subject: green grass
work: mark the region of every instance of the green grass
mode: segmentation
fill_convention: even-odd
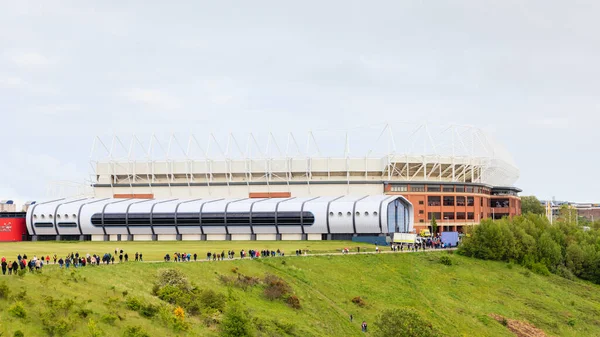
[[[55,253],[59,257],[63,257],[67,254],[79,252],[82,256],[88,253],[102,255],[106,253],[114,254],[114,250],[118,248],[129,254],[129,259],[133,260],[136,252],[142,252],[145,261],[162,261],[166,253],[172,256],[174,252],[197,254],[199,259],[205,258],[208,251],[221,253],[222,251],[235,250],[237,258],[241,249],[247,250],[252,249],[258,250],[267,249],[275,250],[280,249],[289,255],[294,255],[297,249],[307,249],[312,253],[339,252],[343,247],[355,248],[360,244],[348,241],[153,241],[136,241],[107,242],[75,241],[46,241],[44,242],[10,242],[0,243],[0,255],[10,259],[16,259],[19,254],[27,254],[29,259],[35,255],[52,257]],[[360,243],[361,250],[367,250],[374,251],[374,246],[367,244]]]
[[[158,304],[163,303],[150,293],[158,269],[169,267],[181,269],[195,285],[238,298],[254,320],[273,325],[272,320],[277,320],[279,325],[288,324],[295,336],[361,336],[360,323],[365,319],[373,330],[377,313],[390,308],[411,307],[449,336],[514,336],[508,329],[487,316],[492,313],[515,319],[530,322],[550,335],[563,336],[600,336],[600,287],[583,281],[571,281],[555,276],[538,276],[519,266],[510,267],[505,263],[478,260],[452,255],[453,266],[445,266],[439,262],[439,257],[447,252],[294,257],[202,263],[137,263],[83,268],[67,271],[49,267],[41,274],[27,274],[24,278],[0,276],[0,283],[6,282],[14,295],[24,288],[28,296],[22,301],[28,315],[26,319],[16,318],[7,312],[13,300],[0,299],[0,331],[6,336],[12,336],[15,330],[22,330],[26,336],[46,336],[39,318],[45,308],[43,296],[71,299],[92,311],[86,319],[70,313],[77,323],[67,336],[90,336],[87,326],[88,318],[94,319],[105,336],[121,336],[124,328],[131,325],[140,325],[153,336],[218,336],[218,329],[206,327],[204,318],[188,317],[193,327],[188,334],[178,333],[158,321],[141,317],[138,313],[126,309],[123,291],[127,291],[127,297],[136,296],[148,302]],[[219,274],[231,275],[234,267],[244,275],[263,277],[268,272],[282,277],[291,285],[295,294],[300,298],[302,309],[296,311],[280,301],[265,300],[260,285],[245,291],[237,288],[227,289],[219,282]],[[111,311],[117,311],[123,318],[112,324],[99,322],[101,316]],[[366,307],[357,307],[350,299],[360,295],[366,303]],[[284,333],[263,334],[256,330],[258,336],[278,336]],[[348,317],[354,314],[354,322],[350,323]]]

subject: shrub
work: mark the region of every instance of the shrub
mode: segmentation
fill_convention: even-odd
[[[183,302],[182,297],[184,294],[181,289],[171,285],[166,285],[158,290],[157,295],[160,299],[169,303],[174,304]]]
[[[420,316],[417,312],[412,309],[404,308],[399,308],[401,309],[386,310],[379,315],[375,323],[375,329],[374,336],[381,337],[397,336],[398,337],[430,337],[441,336],[441,333],[436,329],[426,320]]]
[[[531,266],[531,270],[535,273],[541,275],[546,276],[550,275],[550,272],[545,264],[544,264],[537,262],[538,263],[535,263]]]
[[[18,277],[22,278],[25,277],[26,273],[26,269],[20,269],[17,273]]]
[[[122,293],[122,296],[125,297],[128,295],[128,291],[126,290],[125,289]]]
[[[301,307],[299,298],[295,295],[291,295],[286,299],[286,303],[291,307],[295,309],[300,309]]]
[[[73,327],[73,323],[68,317],[64,317],[58,318],[52,313],[48,313],[43,315],[42,320],[42,329],[51,336],[65,336]]]
[[[9,298],[10,290],[7,284],[4,281],[0,283],[0,299],[7,299]]]
[[[270,300],[281,298],[291,292],[291,288],[285,280],[276,276],[271,274],[267,274],[264,279],[264,283],[267,285],[264,291],[264,295]]]
[[[126,327],[123,333],[123,337],[150,337],[150,334],[145,331],[142,327],[136,326],[129,326],[127,327]]]
[[[13,335],[13,337],[24,337],[24,333],[20,330],[16,330]]]
[[[212,290],[208,289],[201,292],[198,298],[205,308],[214,309],[223,312],[225,308],[226,302],[226,297],[222,294],[216,292]]]
[[[572,318],[568,320],[567,324],[572,327],[574,327],[576,323],[576,320],[573,318]]]
[[[444,255],[439,258],[440,263],[441,263],[447,266],[451,266],[453,264],[452,260],[449,256],[445,255]]]
[[[220,326],[221,330],[221,336],[226,337],[248,337],[253,335],[251,328],[250,320],[247,314],[238,303],[233,303],[229,306],[229,310],[225,314],[224,318]]]
[[[158,271],[158,278],[157,283],[161,288],[167,285],[173,286],[185,291],[190,291],[191,287],[189,282],[186,276],[180,271],[176,269],[163,269]]]
[[[575,280],[576,277],[575,276],[568,268],[562,265],[560,265],[557,269],[556,271],[557,275],[569,280]]]
[[[139,311],[143,305],[142,301],[136,297],[132,297],[127,299],[126,304],[127,308],[134,311]]]
[[[104,335],[104,332],[97,326],[96,322],[92,319],[91,318],[88,322],[88,330],[90,334],[91,337],[99,337]]]
[[[76,312],[80,318],[86,318],[91,314],[94,312],[91,309],[81,308],[77,310],[76,311]]]
[[[159,307],[155,305],[151,304],[147,304],[145,305],[144,305],[140,308],[139,313],[144,317],[149,318],[153,317],[158,313]]]
[[[356,296],[351,300],[352,302],[360,307],[364,307],[366,304],[366,303],[360,296]]]
[[[100,320],[108,325],[113,325],[116,321],[118,318],[118,316],[114,314],[105,314],[103,315],[102,315]]]
[[[219,275],[219,279],[223,284],[228,286],[232,286],[246,290],[250,287],[252,287],[260,283],[260,281],[258,278],[244,275],[238,272],[237,277],[223,275]]]
[[[22,302],[16,302],[10,306],[8,310],[9,313],[14,316],[18,318],[22,318],[23,319],[27,317],[27,314]]]

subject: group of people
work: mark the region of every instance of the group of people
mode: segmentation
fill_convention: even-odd
[[[368,333],[368,326],[366,322],[367,321],[362,321],[361,326],[361,331],[366,333],[367,331]],[[352,314],[351,313],[349,317],[350,318],[350,322],[354,322],[353,321],[354,318]]]
[[[61,269],[64,267],[69,268],[72,266],[76,268],[80,267],[84,267],[87,265],[114,264],[117,254],[120,263],[129,261],[129,255],[125,252],[124,254],[123,250],[115,249],[115,254],[107,253],[103,255],[97,254],[90,255],[88,252],[86,255],[81,255],[77,252],[68,254],[64,257],[59,257],[55,253],[52,258],[53,264],[58,264]],[[19,254],[16,260],[12,261],[2,257],[1,260],[2,274],[16,275],[19,269],[29,268],[29,271],[40,270],[42,269],[44,265],[49,265],[51,261],[50,255],[39,257],[35,256],[29,261],[27,254]],[[143,253],[135,252],[135,261],[143,261]]]
[[[255,258],[266,257],[285,256],[285,254],[281,249],[273,250],[264,249],[262,250],[247,250],[242,249],[239,253],[239,257],[243,259],[247,257],[253,259]],[[170,254],[166,254],[162,259],[166,262],[184,262],[197,261],[198,257],[198,253],[182,253],[176,252],[171,256]],[[228,250],[226,253],[224,250],[220,252],[206,252],[206,261],[221,261],[227,259],[234,259],[237,253],[233,250]],[[303,250],[297,250],[295,255],[300,255]]]

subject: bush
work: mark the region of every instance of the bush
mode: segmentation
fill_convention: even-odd
[[[531,267],[531,271],[532,271],[537,274],[541,275],[546,276],[550,275],[550,272],[545,264],[544,264],[537,262],[538,263],[534,263]]]
[[[92,319],[91,318],[88,322],[88,330],[90,334],[91,337],[99,337],[104,335],[104,332],[97,326],[96,322]]]
[[[16,302],[10,306],[8,310],[9,313],[15,317],[23,319],[27,317],[27,314],[22,302]]]
[[[13,335],[13,337],[24,337],[24,333],[20,330],[16,330]]]
[[[238,303],[233,303],[229,306],[229,310],[225,314],[224,318],[220,326],[221,332],[221,336],[226,337],[246,337],[253,336],[251,328],[250,320],[247,314]]]
[[[1,282],[0,285],[0,299],[7,299],[9,298],[10,290],[6,282]]]
[[[451,266],[453,264],[452,260],[449,256],[445,255],[444,255],[439,258],[440,263],[441,263],[447,266]]]
[[[366,304],[366,303],[360,296],[356,296],[351,300],[352,302],[360,307],[364,307]]]
[[[180,289],[184,291],[191,291],[191,286],[186,276],[180,271],[176,269],[163,269],[158,271],[158,276],[157,285],[161,288],[168,285],[173,286]]]
[[[247,276],[237,272],[237,277],[223,275],[219,275],[219,280],[225,285],[229,286],[233,286],[245,290],[256,285],[260,283],[260,279],[251,276]]]
[[[104,314],[103,316],[102,314],[100,321],[108,325],[113,325],[116,321],[118,318],[118,316],[114,314]]]
[[[171,285],[166,285],[158,290],[156,295],[162,300],[167,302],[173,304],[184,302],[183,300],[182,302],[182,296],[184,295],[183,291],[179,288]]]
[[[295,309],[300,309],[301,307],[299,298],[295,295],[291,295],[286,299],[286,303],[291,307]]]
[[[574,274],[566,267],[562,265],[561,265],[557,268],[556,273],[556,274],[566,279],[571,280],[575,280],[576,278]]]
[[[123,333],[123,337],[150,337],[150,334],[145,331],[142,327],[136,326],[129,326],[127,327],[126,327]]]
[[[208,289],[201,292],[198,298],[205,308],[214,309],[223,312],[225,308],[226,303],[226,299],[225,295],[216,292],[212,290]]]
[[[387,310],[378,315],[375,326],[374,336],[381,337],[387,337],[391,336],[400,337],[430,337],[441,336],[441,333],[436,329],[426,320],[421,317],[417,312],[412,309],[404,308]]]
[[[155,305],[151,304],[147,304],[145,305],[144,305],[140,308],[139,313],[144,317],[149,318],[153,317],[158,313],[159,307]]]
[[[87,318],[89,315],[93,313],[93,311],[91,309],[81,308],[77,310],[76,311],[77,315],[81,318]]]
[[[42,326],[43,330],[51,336],[65,336],[69,331],[73,329],[73,323],[68,317],[64,317],[58,318],[51,313],[43,314],[42,322]]]
[[[141,300],[139,298],[135,297],[131,297],[126,300],[126,305],[129,309],[134,311],[138,311],[142,308],[143,304]]]
[[[272,300],[281,298],[291,292],[291,288],[285,280],[276,276],[271,274],[267,274],[264,279],[264,283],[267,285],[264,291],[264,294],[267,299]]]

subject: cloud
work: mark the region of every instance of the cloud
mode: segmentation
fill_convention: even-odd
[[[121,93],[122,96],[128,99],[132,102],[145,105],[152,108],[158,109],[169,110],[173,110],[177,109],[181,107],[181,103],[179,99],[164,92],[159,90],[151,89],[132,88],[124,90]]]
[[[13,63],[20,67],[25,68],[36,68],[45,67],[51,64],[50,60],[44,56],[38,53],[32,52],[25,53],[16,53],[12,55],[11,59]]]
[[[541,128],[564,129],[569,128],[569,119],[560,117],[543,117],[541,118],[537,118],[530,121],[530,125],[531,124],[536,127]]]
[[[63,115],[67,115],[72,112],[76,112],[81,110],[81,106],[77,104],[66,103],[68,104],[52,104],[42,105],[38,106],[36,110],[46,115],[52,115],[56,116]]]
[[[29,87],[29,85],[26,81],[19,77],[16,77],[9,76],[5,77],[0,77],[0,88],[7,89],[23,89]]]

